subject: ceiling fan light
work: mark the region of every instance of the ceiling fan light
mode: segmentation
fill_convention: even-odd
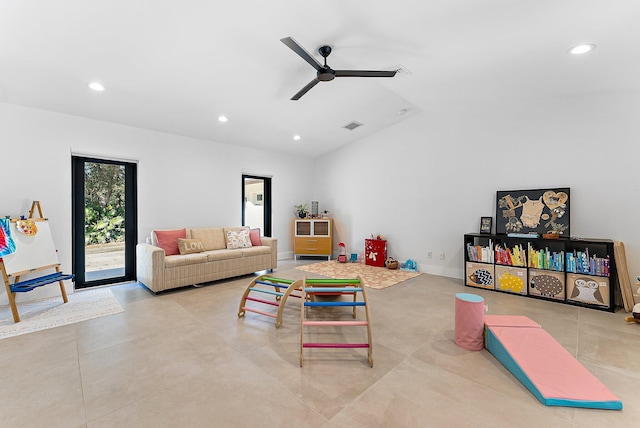
[[[228,120],[227,116],[223,115],[221,115],[218,117],[218,121],[224,123],[228,121]]]
[[[581,44],[573,47],[569,50],[570,53],[574,55],[579,55],[587,53],[595,49],[597,47],[593,44]]]

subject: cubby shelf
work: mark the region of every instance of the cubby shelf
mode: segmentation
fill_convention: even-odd
[[[514,237],[506,235],[474,234],[464,234],[465,260],[465,273],[464,280],[466,286],[493,290],[613,312],[615,310],[614,291],[618,286],[616,268],[614,258],[614,244],[612,240],[573,238],[548,239],[537,237]]]

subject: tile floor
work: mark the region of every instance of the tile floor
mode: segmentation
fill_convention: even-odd
[[[626,325],[623,312],[609,313],[464,287],[462,281],[425,274],[384,290],[368,290],[373,326],[374,368],[368,366],[365,349],[329,350],[305,350],[305,367],[299,368],[299,299],[289,300],[281,329],[275,329],[273,319],[250,313],[240,320],[237,316],[239,300],[251,276],[173,291],[155,296],[136,283],[111,287],[125,309],[123,313],[0,341],[0,427],[472,427],[631,427],[640,425],[640,324]],[[623,411],[544,407],[488,351],[468,352],[454,345],[454,293],[472,292],[483,296],[492,314],[522,314],[538,322],[624,402]],[[310,261],[283,261],[275,273],[280,277],[296,279],[305,274],[294,267]],[[349,332],[328,331],[346,339],[360,334],[355,328]]]

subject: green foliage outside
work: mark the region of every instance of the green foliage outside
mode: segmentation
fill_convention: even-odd
[[[125,171],[123,166],[99,163],[85,163],[85,245],[110,243],[115,242],[124,242],[125,184]]]

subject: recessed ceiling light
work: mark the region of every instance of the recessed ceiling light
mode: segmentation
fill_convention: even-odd
[[[597,47],[593,44],[582,44],[572,47],[569,51],[570,53],[574,55],[578,55],[587,53],[595,49]]]
[[[88,85],[90,89],[100,92],[104,91],[106,89],[104,85],[98,82],[90,82]]]
[[[294,134],[293,139],[297,141],[301,139],[301,136],[299,135],[295,135]]]
[[[222,115],[221,114],[218,118],[219,121],[224,123],[228,121],[228,118],[226,116]]]

